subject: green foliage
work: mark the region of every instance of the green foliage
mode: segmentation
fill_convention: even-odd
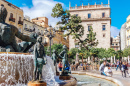
[[[79,58],[81,59],[83,55],[84,60],[85,59],[89,57],[87,56],[91,56],[90,55],[89,51],[84,48],[83,47],[80,51],[79,49]]]
[[[53,50],[56,50],[56,53],[58,56],[63,49],[63,45],[61,44],[53,44],[51,47],[51,52],[52,54]],[[49,56],[50,52],[50,47],[46,47],[45,50],[47,55],[48,54]]]
[[[116,58],[118,59],[122,59],[123,53],[123,51],[122,50],[118,50],[116,53]]]
[[[75,59],[76,57],[76,52],[77,54],[79,50],[77,48],[73,48],[68,52],[69,58]]]
[[[125,57],[130,56],[130,46],[129,48],[125,48],[123,52],[123,56]]]
[[[107,51],[109,55],[109,57],[117,55],[116,54],[116,53],[114,49],[113,48],[109,48]]]
[[[98,42],[98,39],[96,42],[96,31],[94,34],[93,30],[92,25],[89,30],[89,34],[87,34],[87,39],[86,39],[88,43],[88,45],[91,49],[93,46],[97,46]]]
[[[52,9],[52,17],[56,18],[60,17],[61,18],[61,22],[60,20],[57,24],[62,24],[62,27],[60,27],[60,30],[65,30],[69,32],[64,36],[68,36],[71,35],[77,42],[76,44],[80,45],[81,49],[82,47],[87,49],[88,51],[89,49],[89,47],[96,46],[97,46],[98,42],[99,41],[95,42],[96,40],[96,33],[93,33],[93,31],[92,27],[90,28],[89,33],[85,39],[81,39],[84,34],[84,28],[81,24],[81,22],[82,22],[80,17],[75,15],[70,15],[69,11],[67,10],[64,11],[61,4],[57,3],[59,4],[54,5],[56,6]]]

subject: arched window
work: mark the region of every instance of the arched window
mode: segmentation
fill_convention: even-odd
[[[25,28],[27,28],[27,24],[25,24]]]
[[[10,13],[10,18],[13,18],[13,13]]]

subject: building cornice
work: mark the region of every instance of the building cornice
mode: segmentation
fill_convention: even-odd
[[[77,9],[69,9],[70,12],[83,11],[96,10],[106,10],[106,9],[110,10],[110,7],[105,7],[107,8],[89,8]]]
[[[4,2],[8,4],[9,5],[10,3],[11,6],[16,8],[22,11],[23,13],[23,10],[11,3],[5,0],[1,0]]]
[[[84,22],[89,21],[89,22],[92,21],[105,21],[110,20],[111,22],[111,18],[91,18],[89,19],[81,19],[83,23]]]

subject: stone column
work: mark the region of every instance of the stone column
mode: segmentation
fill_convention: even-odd
[[[88,57],[88,63],[90,63],[90,57]]]
[[[114,57],[114,63],[116,63],[115,56]]]
[[[129,55],[128,57],[128,63],[129,61]]]
[[[79,63],[79,55],[80,54],[76,53],[76,57],[75,64],[78,63]]]
[[[111,55],[111,63],[113,63],[113,59]]]

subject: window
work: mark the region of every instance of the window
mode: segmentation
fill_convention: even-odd
[[[91,18],[91,14],[89,12],[88,17],[89,18]]]
[[[78,14],[75,15],[78,16]]]
[[[116,45],[118,45],[117,43]]]
[[[10,14],[10,18],[13,18],[13,14],[11,12]]]
[[[25,28],[27,28],[27,24],[25,24]]]
[[[90,31],[90,28],[93,26],[88,26],[88,31]]]
[[[106,30],[106,25],[102,25],[102,29],[103,31]]]
[[[113,46],[115,45],[113,44],[112,44]]]
[[[103,34],[103,38],[104,37],[107,35]]]
[[[20,33],[21,32],[21,28],[19,28]]]
[[[105,16],[105,13],[102,13],[102,18],[106,17]]]
[[[21,17],[19,17],[19,21],[21,21]]]

